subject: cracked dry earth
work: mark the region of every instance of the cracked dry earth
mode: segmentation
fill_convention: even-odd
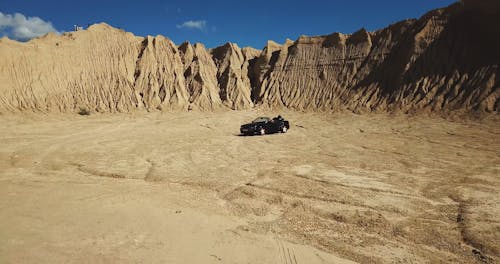
[[[149,113],[79,116],[68,115],[0,116],[0,263],[288,263],[497,263],[500,258],[500,194],[500,122],[495,114],[481,121],[448,121],[438,118],[378,114],[356,115],[348,113],[332,114],[281,112],[293,125],[287,134],[247,137],[238,136],[239,125],[261,115],[277,114],[253,110],[210,113]]]

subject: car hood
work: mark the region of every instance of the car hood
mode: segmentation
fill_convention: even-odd
[[[256,124],[252,123],[248,123],[248,124],[241,125],[241,128],[250,128],[255,127]]]
[[[265,125],[265,122],[259,122],[255,123],[250,123],[242,125],[241,128],[254,128],[256,127]]]

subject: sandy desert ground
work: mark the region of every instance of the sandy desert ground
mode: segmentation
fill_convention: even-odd
[[[497,115],[484,120],[452,122],[438,118],[380,114],[357,115],[349,113],[330,114],[287,112],[282,114],[293,123],[289,133],[248,137],[238,136],[239,125],[261,115],[272,116],[275,112],[253,111],[114,114],[0,116],[0,263],[354,263],[492,263],[500,261],[500,121]]]

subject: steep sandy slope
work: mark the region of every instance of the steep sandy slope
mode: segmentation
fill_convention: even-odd
[[[0,46],[1,65],[0,70],[0,111],[22,111],[26,110],[47,111],[69,111],[83,107],[90,107],[97,110],[120,111],[127,111],[136,106],[138,102],[133,93],[135,67],[141,48],[141,39],[105,25],[94,25],[85,31],[69,33],[59,36],[50,34],[26,43],[21,43],[2,39]],[[102,34],[106,34],[107,41],[102,41]]]
[[[217,79],[217,68],[211,56],[207,50],[203,45],[198,43],[193,45],[185,41],[179,48],[181,54],[182,62],[184,66],[184,76],[186,79],[186,87],[190,95],[189,101],[194,107],[198,107],[203,110],[210,110],[221,106],[222,102],[219,96],[220,90]]]
[[[249,48],[240,48],[232,42],[210,50],[201,45],[185,43],[178,47],[170,40],[162,36],[141,38],[104,24],[94,25],[87,30],[69,33],[58,36],[51,34],[23,44],[4,38],[0,40],[0,112],[31,111],[51,112],[58,111],[78,111],[81,107],[92,111],[121,112],[142,109],[152,110],[189,109],[211,110],[216,108],[245,109],[259,105],[306,110],[333,110],[346,109],[359,112],[370,111],[435,112],[497,113],[500,109],[500,48],[500,4],[492,0],[475,1],[465,0],[445,8],[432,11],[417,20],[405,20],[372,33],[362,29],[352,34],[335,33],[316,37],[301,36],[295,41],[288,40],[282,45],[269,41],[262,51]]]
[[[174,43],[167,39],[161,36],[153,37],[147,36],[142,43],[142,48],[136,64],[134,90],[140,106],[144,105],[148,109],[163,109],[164,107],[173,108],[185,108],[188,102],[189,95],[185,87],[185,81],[183,73],[184,70],[178,50]]]
[[[500,108],[499,73],[500,56],[497,48],[500,44],[497,24],[499,8],[484,12],[485,7],[498,5],[492,1],[476,8],[472,1],[465,1],[443,9],[430,12],[418,20],[408,20],[392,25],[385,29],[371,33],[363,29],[351,35],[336,33],[327,36],[315,37],[302,36],[289,47],[279,49],[267,46],[258,62],[268,61],[267,65],[260,65],[258,69],[265,69],[259,73],[265,76],[259,83],[259,101],[270,106],[284,106],[299,109],[327,109],[346,108],[360,111],[385,110],[398,110],[407,111],[423,109],[431,111],[454,110],[497,112]],[[273,54],[269,60],[269,50],[276,50]]]
[[[141,38],[103,24],[92,25],[88,30],[69,33],[59,36],[50,34],[23,44],[3,37],[0,42],[0,113],[21,111],[54,112],[78,111],[82,109],[104,112],[124,112],[136,109],[159,110],[168,109],[194,109],[209,110],[222,106],[222,102],[235,109],[247,108],[253,106],[250,96],[250,83],[248,77],[248,58],[254,58],[261,52],[251,49],[241,49],[232,43],[226,57],[214,60],[208,50],[201,44],[191,45],[187,43],[178,47],[170,40],[162,36]],[[219,80],[223,77],[225,81],[222,86],[223,90],[219,89]],[[220,63],[218,68],[227,67],[219,73],[215,63]],[[228,95],[221,97],[221,91]]]
[[[226,44],[211,51],[214,60],[218,68],[217,77],[221,89],[220,92],[220,96],[223,102],[232,109],[240,109],[249,108],[254,105],[251,98],[251,84],[249,76],[249,61],[255,59],[259,54],[251,48],[241,49],[234,43],[226,43]]]
[[[62,36],[48,35],[24,44],[3,39],[0,48],[2,63],[0,70],[0,112],[25,110],[42,111],[71,111],[83,108],[95,111],[129,111],[136,108],[159,109],[165,106],[172,108],[182,108],[187,105],[188,94],[184,87],[183,67],[176,46],[169,40],[161,36],[140,38],[103,24],[97,24],[84,31],[67,33]]]

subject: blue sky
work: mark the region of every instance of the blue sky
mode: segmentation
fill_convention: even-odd
[[[456,1],[448,0],[392,0],[368,1],[354,0],[346,1],[308,0],[274,0],[231,1],[227,0],[211,1],[192,0],[188,1],[170,1],[148,0],[137,1],[113,0],[60,1],[50,0],[0,0],[0,35],[7,35],[12,38],[25,39],[49,31],[71,31],[74,24],[84,25],[103,22],[141,36],[162,34],[179,44],[186,40],[193,42],[202,42],[208,47],[215,47],[230,41],[235,42],[241,47],[250,46],[261,49],[269,38],[281,43],[287,38],[294,40],[301,35],[322,35],[334,32],[351,33],[363,27],[369,30],[375,30],[406,18],[417,18],[432,9],[446,6]]]

